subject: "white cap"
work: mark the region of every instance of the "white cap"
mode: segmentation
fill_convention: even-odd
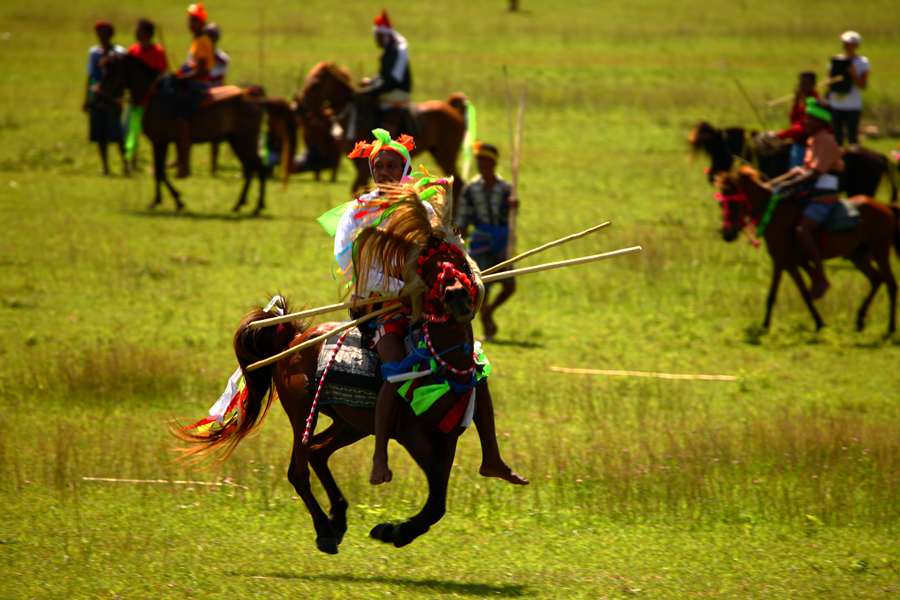
[[[862,37],[857,31],[848,30],[841,34],[840,38],[843,43],[858,45],[862,42]]]

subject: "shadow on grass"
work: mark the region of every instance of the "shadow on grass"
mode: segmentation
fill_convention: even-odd
[[[277,579],[367,584],[381,584],[396,585],[417,590],[477,596],[523,597],[529,594],[527,586],[518,584],[493,584],[473,582],[468,583],[430,578],[418,579],[407,577],[375,576],[368,576],[345,574],[302,574],[280,571],[265,573],[259,573],[233,572],[229,575],[241,576],[264,579],[268,578]]]
[[[494,345],[499,346],[506,346],[527,349],[532,349],[545,348],[544,344],[531,341],[523,341],[511,339],[498,339],[494,339],[484,343],[488,346]]]
[[[193,212],[187,209],[182,211],[177,211],[170,209],[144,209],[142,210],[127,210],[125,214],[146,218],[170,218],[203,221],[212,221],[235,222],[247,220],[261,220],[265,221],[282,219],[286,217],[277,217],[265,214],[255,215],[251,212],[244,212],[236,213],[232,212],[222,213],[201,213]]]

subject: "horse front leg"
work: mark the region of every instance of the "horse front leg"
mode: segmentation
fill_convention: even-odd
[[[873,266],[870,261],[870,255],[867,254],[859,256],[853,257],[852,261],[859,271],[865,275],[870,284],[870,291],[864,299],[858,310],[856,320],[856,329],[860,332],[864,329],[866,316],[868,309],[882,282],[882,276]]]
[[[773,263],[773,270],[771,283],[767,298],[765,315],[763,324],[763,328],[768,330],[770,326],[772,310],[776,302],[778,289],[783,271],[783,267],[779,264]]]
[[[449,479],[458,437],[454,435],[440,435],[436,444],[424,444],[401,441],[425,473],[428,482],[429,494],[425,504],[419,513],[399,524],[383,523],[375,526],[370,532],[370,537],[386,543],[390,543],[399,548],[407,545],[426,532],[443,517],[446,511],[446,502]],[[429,446],[431,451],[426,450]]]
[[[815,307],[810,293],[797,266],[793,265],[787,269],[790,275],[794,281],[805,303],[813,317],[816,325],[816,331],[819,331],[825,324]]]
[[[338,554],[338,541],[329,519],[317,501],[311,489],[309,474],[309,456],[307,450],[302,444],[300,437],[295,435],[294,446],[288,471],[288,479],[304,503],[312,518],[316,536],[316,545],[319,550],[325,553],[332,554]]]
[[[160,142],[153,142],[153,167],[155,186],[154,198],[148,209],[155,209],[161,202],[161,194],[162,182],[165,175],[165,162],[167,151],[167,144]]]

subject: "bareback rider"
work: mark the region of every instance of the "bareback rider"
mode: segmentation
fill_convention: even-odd
[[[358,142],[349,157],[367,159],[376,188],[321,216],[318,220],[328,232],[334,234],[334,252],[340,276],[346,285],[356,278],[353,272],[353,241],[365,227],[377,226],[392,201],[378,186],[396,185],[409,180],[411,161],[410,152],[414,147],[414,138],[404,135],[392,140],[387,130],[376,129],[372,133],[375,139],[373,143]],[[514,484],[528,484],[527,480],[515,473],[501,458],[496,438],[492,403],[486,385],[478,389],[476,406],[475,423],[482,446],[482,464],[479,472],[486,477],[497,477]],[[398,384],[385,381],[380,389],[376,403],[375,420],[375,448],[370,482],[375,485],[390,481],[392,477],[388,464],[387,448],[391,430],[396,421]],[[402,305],[394,312],[387,313],[365,327],[364,336],[370,339],[383,363],[401,361],[406,355],[405,338],[410,325],[411,312],[408,305]],[[362,295],[392,296],[402,293],[405,282],[371,271],[366,279],[369,290],[358,290],[357,300]],[[423,201],[430,218],[436,219],[436,211],[427,201]],[[435,184],[445,186],[445,182],[438,180]],[[352,317],[358,317],[357,311],[353,311]]]
[[[377,46],[382,48],[379,73],[375,78],[364,80],[360,93],[367,99],[367,103],[374,112],[375,121],[395,136],[401,133],[411,133],[410,128],[409,108],[412,80],[408,52],[408,44],[406,38],[394,30],[386,11],[382,11],[374,20],[374,36]]]
[[[770,182],[782,197],[800,191],[807,192],[810,198],[797,229],[798,238],[813,264],[811,297],[815,299],[822,297],[829,287],[818,246],[814,238],[814,233],[827,219],[838,199],[838,175],[844,168],[841,151],[830,128],[832,120],[831,112],[815,99],[809,98],[806,105],[805,128],[808,135],[803,165],[794,168]]]
[[[180,98],[176,105],[176,115],[178,167],[177,177],[182,178],[190,175],[190,154],[191,140],[190,119],[198,109],[209,88],[210,74],[215,62],[214,45],[208,34],[204,32],[204,27],[208,20],[208,13],[201,2],[189,6],[187,10],[188,26],[193,38],[186,62],[182,65],[177,74],[180,85]]]

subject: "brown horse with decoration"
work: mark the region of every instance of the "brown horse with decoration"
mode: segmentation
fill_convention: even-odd
[[[801,200],[790,198],[783,201],[773,200],[773,190],[762,181],[758,172],[750,167],[745,166],[732,173],[720,174],[715,181],[718,191],[716,198],[722,210],[722,236],[725,241],[735,241],[746,227],[755,228],[755,234],[763,236],[773,265],[772,278],[767,299],[763,328],[769,327],[782,273],[786,270],[795,283],[815,322],[817,330],[825,325],[815,306],[800,270],[811,271],[809,261],[795,235],[795,229],[800,219],[804,206]],[[900,256],[900,209],[895,205],[883,205],[866,196],[855,196],[849,200],[858,209],[859,221],[855,226],[829,231],[829,222],[825,223],[819,234],[819,249],[823,259],[842,257],[849,259],[870,281],[870,290],[857,311],[856,324],[857,330],[863,330],[868,309],[882,283],[886,286],[889,298],[888,335],[895,332],[897,284],[890,266],[890,249],[892,243]]]
[[[266,170],[257,150],[264,113],[268,115],[268,128],[281,140],[282,160],[285,170],[296,146],[296,122],[288,102],[280,99],[267,99],[260,88],[241,88],[237,86],[223,86],[212,89],[190,121],[191,143],[195,144],[227,140],[241,164],[244,182],[239,198],[232,211],[239,211],[246,202],[249,186],[255,175],[259,181],[259,194],[254,214],[259,214],[265,207]],[[177,129],[171,107],[177,96],[172,87],[178,84],[172,75],[161,76],[132,55],[113,54],[107,60],[99,93],[111,97],[119,97],[124,89],[128,89],[131,97],[145,108],[142,124],[143,132],[152,143],[154,160],[155,192],[150,208],[155,208],[162,202],[161,189],[163,185],[168,189],[178,210],[185,208],[181,196],[169,180],[166,171],[166,157],[169,145],[176,142]]]
[[[374,111],[365,95],[358,92],[351,73],[345,68],[330,62],[320,62],[311,69],[306,78],[303,89],[295,96],[296,114],[301,124],[311,121],[316,121],[318,137],[304,137],[309,149],[328,169],[359,140],[358,136],[384,124],[375,122]],[[463,93],[453,93],[447,101],[429,100],[413,106],[407,119],[397,119],[393,126],[387,127],[395,137],[398,133],[408,133],[416,139],[416,147],[412,155],[429,152],[445,174],[454,176],[456,183],[453,192],[455,201],[462,189],[457,170],[457,161],[466,134],[467,122],[467,100]],[[366,161],[358,159],[355,163],[357,173],[351,191],[357,192],[366,186],[371,176]],[[325,118],[332,119],[341,132],[342,147],[334,147],[331,127],[321,127],[319,121]]]

